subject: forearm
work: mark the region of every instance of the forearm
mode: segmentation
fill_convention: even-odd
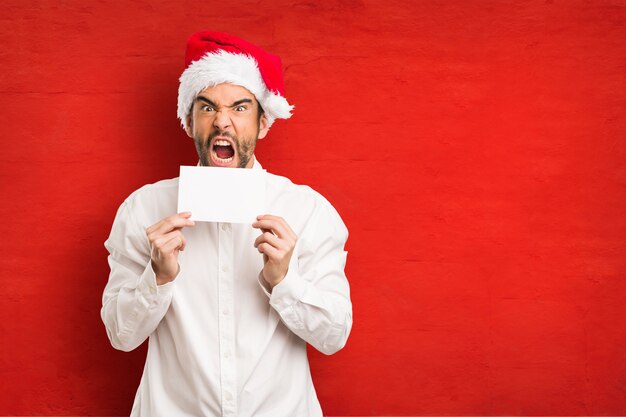
[[[168,310],[172,297],[173,282],[158,286],[150,261],[139,277],[120,265],[115,266],[115,261],[109,260],[112,265],[110,278],[104,292],[101,316],[106,328],[107,334],[113,347],[120,350],[129,351],[139,346],[156,328]]]
[[[328,355],[335,353],[345,346],[352,327],[352,306],[348,294],[347,281],[340,280],[346,283],[333,291],[328,290],[324,291],[304,279],[293,270],[276,286],[271,290],[270,299],[270,305],[278,312],[286,326],[297,335],[321,352]]]
[[[297,235],[284,218],[271,215],[259,216],[253,226],[261,229],[264,233],[256,239],[255,245],[264,256],[264,267],[258,277],[259,282],[269,299],[270,305],[280,316],[284,324],[294,333],[323,353],[333,354],[345,346],[352,327],[352,309],[349,284],[344,272],[347,254],[344,249],[348,236],[348,231],[336,210],[321,196],[309,216]],[[289,262],[285,268],[285,259]]]

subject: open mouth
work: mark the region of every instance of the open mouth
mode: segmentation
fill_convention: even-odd
[[[231,143],[225,140],[219,139],[214,142],[211,151],[212,155],[217,162],[221,163],[226,164],[232,161],[234,157],[235,151]]]

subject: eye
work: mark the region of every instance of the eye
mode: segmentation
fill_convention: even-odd
[[[235,111],[240,112],[244,111],[246,110],[246,106],[242,105],[235,107]]]
[[[201,107],[201,111],[209,112],[214,110],[214,108],[212,106],[208,105],[204,105]]]

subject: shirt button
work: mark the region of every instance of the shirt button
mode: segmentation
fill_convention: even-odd
[[[221,269],[222,269],[223,272],[228,272],[229,269],[227,265],[223,265]]]
[[[225,358],[229,358],[230,357],[230,353],[228,350],[224,352],[224,356]]]
[[[225,395],[225,399],[228,401],[232,400],[232,394],[231,396],[230,392],[226,392]]]
[[[227,315],[229,314],[229,310],[226,308],[224,308],[222,312],[223,312],[223,315]]]
[[[229,224],[223,223],[221,226],[222,230],[224,231],[228,231],[229,229]]]

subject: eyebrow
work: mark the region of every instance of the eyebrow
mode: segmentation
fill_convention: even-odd
[[[216,104],[209,99],[203,96],[200,95],[196,97],[196,101],[201,101],[205,103],[214,107],[218,107]],[[252,100],[248,98],[244,98],[234,102],[232,105],[228,106],[229,107],[234,107],[240,105],[244,103],[252,103]]]

